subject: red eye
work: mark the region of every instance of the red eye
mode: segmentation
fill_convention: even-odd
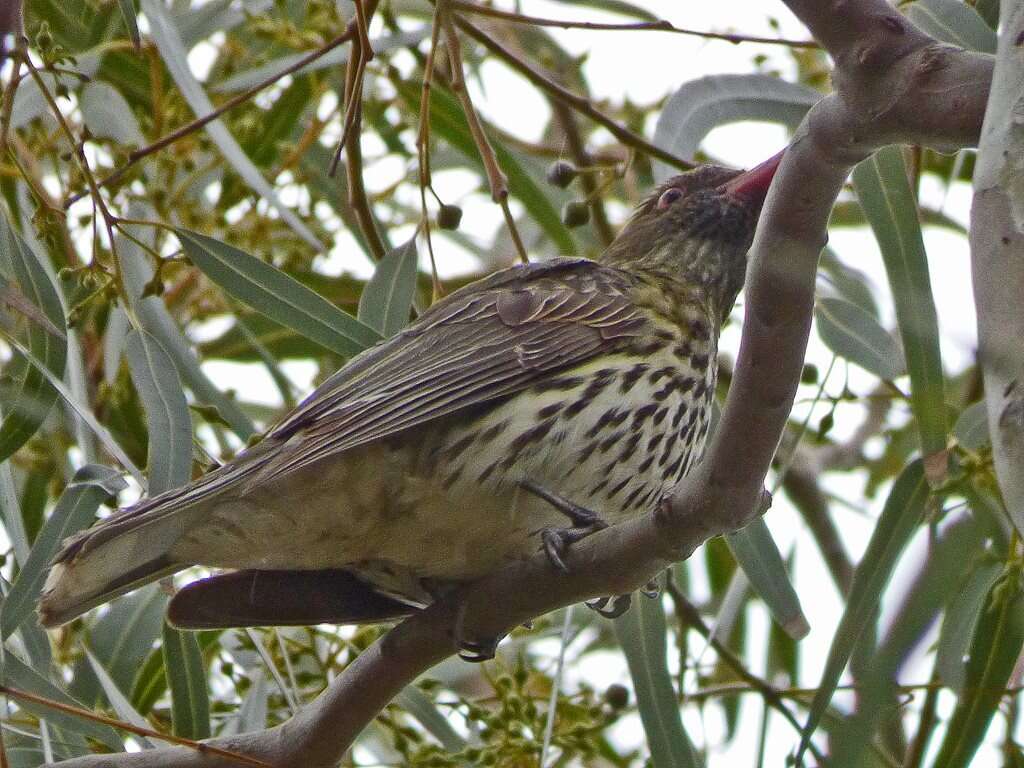
[[[682,191],[677,188],[670,188],[663,192],[659,198],[656,206],[658,210],[665,210],[674,202],[682,197]]]

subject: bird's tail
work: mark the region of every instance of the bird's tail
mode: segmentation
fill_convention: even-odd
[[[235,486],[237,482],[262,464],[263,452],[258,449],[247,451],[248,456],[207,474],[190,485],[169,491],[120,512],[67,540],[53,562],[38,603],[40,620],[44,626],[57,626],[68,622],[89,610],[127,592],[194,564],[174,557],[173,548],[189,528],[195,525],[217,501],[222,492]]]

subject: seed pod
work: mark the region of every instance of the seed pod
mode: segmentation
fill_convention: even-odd
[[[454,230],[459,227],[463,212],[460,206],[449,204],[443,204],[438,212],[437,223],[439,228],[447,230]]]
[[[604,697],[606,702],[614,709],[621,709],[629,703],[629,690],[620,684],[612,684],[607,689]]]
[[[563,206],[561,214],[562,221],[567,227],[572,228],[582,226],[589,222],[590,216],[590,212],[588,204],[584,201],[570,201]]]
[[[559,160],[552,163],[548,168],[546,174],[546,178],[549,183],[560,188],[564,188],[568,187],[577,175],[578,171],[575,165],[569,162],[563,160]]]

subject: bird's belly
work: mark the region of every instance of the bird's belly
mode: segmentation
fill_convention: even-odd
[[[569,525],[567,517],[519,485],[525,479],[591,510],[611,524],[650,511],[668,489],[700,458],[708,428],[714,371],[692,371],[677,358],[655,359],[638,362],[633,358],[600,362],[581,368],[545,387],[519,394],[468,422],[457,418],[424,427],[415,435],[400,436],[350,451],[216,507],[205,524],[177,549],[181,558],[207,565],[234,568],[310,569],[344,566],[389,592],[425,600],[424,583],[476,579],[509,560],[530,556],[539,549],[539,528]]]

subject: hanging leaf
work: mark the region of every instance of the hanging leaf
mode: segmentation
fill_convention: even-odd
[[[661,598],[651,599],[634,596],[633,605],[623,615],[615,619],[615,631],[629,668],[653,768],[688,768],[702,765],[682,723],[677,696],[667,667],[666,648],[667,627]]]
[[[416,286],[418,255],[414,238],[386,254],[377,265],[375,273],[364,289],[359,302],[358,319],[377,331],[385,338],[393,336],[407,324]]]
[[[881,250],[895,303],[896,315],[911,383],[911,401],[923,452],[926,457],[943,452],[946,447],[947,426],[942,363],[940,354],[937,316],[915,198],[908,180],[901,148],[888,146],[855,167],[853,180],[857,195],[874,232]],[[938,481],[942,478],[929,476],[930,480]]]
[[[905,372],[901,352],[896,341],[878,322],[875,318],[853,303],[837,298],[823,298],[816,303],[815,316],[818,332],[826,346],[837,355],[886,380],[895,379]]]
[[[210,737],[210,713],[205,671],[200,648],[194,633],[175,630],[165,622],[163,632],[163,649],[164,669],[171,694],[172,706],[172,728],[174,735],[194,739],[201,739]]]
[[[325,348],[347,357],[353,356],[381,340],[380,334],[372,328],[335,307],[316,293],[274,267],[220,241],[186,230],[175,230],[187,257],[212,280],[232,296],[274,320],[321,344]]]

